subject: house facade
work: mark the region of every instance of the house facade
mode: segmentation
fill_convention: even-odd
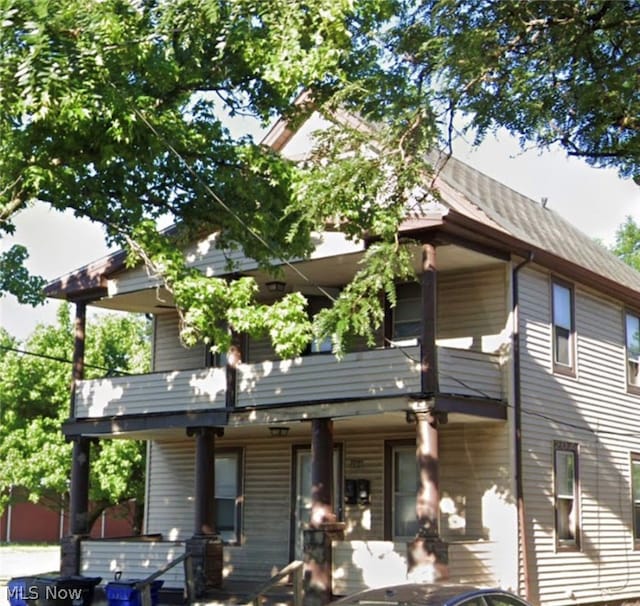
[[[77,316],[74,413],[63,429],[74,444],[71,533],[62,544],[66,570],[109,579],[118,569],[131,578],[145,576],[188,550],[195,554],[205,583],[261,582],[293,560],[305,558],[319,599],[406,580],[426,560],[437,578],[510,588],[537,603],[549,605],[594,603],[640,597],[640,590],[640,277],[551,211],[451,158],[438,176],[442,201],[407,219],[401,231],[414,239],[417,282],[399,285],[397,306],[388,308],[376,348],[356,347],[339,361],[319,342],[297,360],[278,360],[267,341],[238,336],[239,363],[211,356],[203,345],[185,349],[179,340],[179,320],[170,295],[142,267],[126,269],[120,252],[49,284],[47,295],[76,301]],[[147,441],[145,538],[98,542],[83,536],[89,440],[109,437]],[[276,300],[280,289],[302,291],[314,312],[328,304],[316,287],[337,291],[348,283],[364,253],[364,246],[330,232],[318,234],[315,254],[295,265],[311,282],[303,284],[287,266],[278,285],[250,259],[217,248],[214,234],[185,251],[189,263],[211,276],[224,276],[230,254],[241,273],[256,277],[263,302]],[[82,380],[83,325],[86,304],[150,314],[153,322],[153,371],[147,375]],[[168,587],[185,583],[179,566],[163,577]],[[293,138],[280,132],[277,145],[285,147]]]

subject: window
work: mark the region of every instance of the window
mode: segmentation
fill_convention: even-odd
[[[392,337],[393,341],[400,345],[405,345],[416,344],[422,328],[422,305],[421,288],[419,284],[415,283],[399,284],[396,289],[397,297],[396,305],[394,309],[393,320],[393,332]]]
[[[574,548],[579,547],[579,520],[580,516],[578,490],[578,448],[577,444],[562,442],[555,442],[554,447],[554,485],[556,542],[558,547],[567,547]]]
[[[416,502],[419,477],[416,456],[416,445],[412,444],[391,446],[391,458],[391,539],[396,540],[408,540],[414,538],[418,530],[418,522],[416,510]]]
[[[627,373],[627,384],[632,388],[640,389],[640,378],[639,374],[640,368],[640,319],[637,315],[627,312],[625,325],[626,339]]]
[[[640,548],[640,454],[636,453],[632,453],[631,458],[631,482],[632,494],[634,541],[636,548]]]
[[[574,300],[572,287],[562,283],[553,281],[552,285],[553,331],[553,355],[554,371],[569,374],[573,374],[575,370],[574,357],[574,335],[575,331],[574,318]]]
[[[331,307],[331,301],[325,296],[307,296],[308,302],[308,310],[311,320],[324,309]],[[322,340],[314,339],[311,343],[308,353],[314,354],[325,353],[332,353],[333,345],[331,337],[327,337]]]
[[[227,543],[241,543],[242,503],[242,450],[231,450],[217,451],[215,455],[215,490],[216,512],[216,529],[222,540]]]

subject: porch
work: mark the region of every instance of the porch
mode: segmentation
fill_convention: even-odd
[[[324,403],[387,398],[416,394],[421,391],[420,362],[420,346],[414,345],[398,348],[384,348],[347,353],[341,361],[329,354],[306,356],[290,360],[240,364],[237,370],[235,408],[264,407],[297,403]],[[75,390],[76,419],[95,419],[164,413],[179,413],[223,409],[228,406],[226,370],[216,367],[190,370],[168,371],[135,376],[112,377],[78,381]],[[504,372],[500,354],[438,346],[439,393],[458,397],[502,401],[504,397]]]
[[[405,582],[407,578],[406,543],[390,541],[345,541],[332,542],[333,578],[333,595],[346,595],[364,589]],[[158,540],[86,540],[81,542],[81,574],[87,576],[101,576],[104,582],[109,582],[117,571],[122,571],[122,578],[144,578],[184,553],[186,548],[186,542]],[[505,583],[500,574],[502,556],[498,544],[493,541],[459,541],[449,545],[450,569],[450,581],[464,583],[495,586]],[[225,598],[223,603],[240,603],[268,579],[270,575],[256,576],[251,580],[234,578],[233,571],[234,556],[232,547],[224,547],[223,585],[220,589],[209,594],[207,602]],[[180,565],[163,574],[164,587],[177,593],[184,588],[185,582],[184,570]],[[274,593],[284,600],[289,596],[289,588],[281,585]],[[271,574],[275,574],[280,567],[273,566]]]

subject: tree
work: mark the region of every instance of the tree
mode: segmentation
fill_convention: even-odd
[[[71,460],[71,445],[66,442],[60,429],[69,412],[69,370],[73,347],[73,334],[68,303],[60,306],[56,325],[39,325],[23,345],[14,339],[3,329],[0,333],[0,511],[7,504],[10,486],[20,486],[26,490],[29,500],[44,503],[57,509],[64,505],[67,497]],[[144,500],[144,443],[128,440],[102,440],[92,446],[90,525],[94,522],[107,507],[134,499],[141,505]],[[87,377],[102,376],[108,371],[146,372],[149,367],[149,335],[146,321],[126,316],[108,315],[87,326]],[[23,355],[20,350],[29,352],[35,355]]]
[[[615,244],[611,247],[611,251],[622,260],[636,270],[640,271],[640,228],[632,217],[628,216],[623,224],[621,224],[616,231],[615,240]]]
[[[407,244],[397,239],[397,228],[409,205],[418,205],[436,195],[427,153],[439,145],[450,145],[454,117],[462,112],[479,139],[498,126],[542,146],[557,143],[597,166],[616,166],[623,175],[638,176],[640,102],[637,93],[640,5],[631,1],[561,0],[554,2],[502,0],[320,0],[316,2],[235,0],[95,0],[89,11],[84,0],[2,0],[3,27],[0,31],[0,227],[11,230],[10,216],[35,199],[105,224],[108,238],[129,247],[133,260],[141,259],[164,279],[182,314],[185,341],[204,340],[219,349],[229,346],[227,327],[254,334],[269,334],[282,357],[299,353],[313,336],[331,336],[338,353],[355,334],[371,339],[383,315],[379,292],[395,301],[394,281],[413,276]],[[255,281],[208,279],[186,268],[179,247],[204,231],[219,232],[219,247],[240,248],[263,266],[309,254],[312,230],[329,226],[370,242],[365,265],[328,310],[324,310],[311,326],[301,294],[288,295],[272,308],[257,304]],[[265,122],[280,113],[294,125],[316,110],[333,122],[306,163],[294,165],[245,137],[233,137],[222,120],[222,113],[249,114]],[[154,221],[168,214],[180,224],[178,233],[158,234]],[[344,110],[363,117],[363,122],[341,120]],[[310,92],[303,103],[291,103],[303,88]],[[20,291],[22,282],[10,281],[4,288]]]

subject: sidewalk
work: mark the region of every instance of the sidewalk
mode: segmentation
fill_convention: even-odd
[[[10,578],[14,577],[35,575],[42,573],[59,570],[60,547],[56,545],[50,546],[0,546],[0,606],[8,605],[6,584]]]

